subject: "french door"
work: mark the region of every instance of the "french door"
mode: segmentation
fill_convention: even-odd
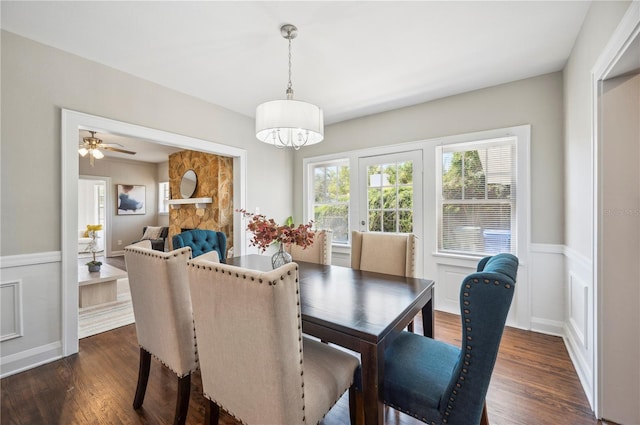
[[[413,233],[421,240],[423,235],[423,179],[422,150],[403,152],[366,157],[361,157],[358,161],[359,215],[356,229],[367,232]]]

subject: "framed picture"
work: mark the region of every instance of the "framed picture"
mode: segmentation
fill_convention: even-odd
[[[146,186],[142,185],[137,185],[117,184],[118,204],[117,215],[140,215],[146,213]]]

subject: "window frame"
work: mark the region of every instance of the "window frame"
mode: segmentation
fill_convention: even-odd
[[[169,215],[169,206],[168,202],[170,198],[169,181],[160,181],[157,186],[158,190],[158,201],[157,210],[159,215]],[[162,185],[166,185],[166,190],[164,190],[167,198],[163,197],[163,190]],[[163,203],[166,200],[166,211],[163,207]]]
[[[314,172],[317,167],[339,166],[347,166],[349,169],[349,200],[346,204],[348,211],[346,218],[347,220],[347,241],[336,241],[335,236],[331,245],[342,247],[348,247],[351,243],[351,221],[353,200],[352,199],[352,164],[348,157],[340,156],[335,158],[304,161],[306,180],[303,186],[305,194],[304,198],[306,201],[304,207],[306,220],[315,220],[315,200],[314,181],[315,183]]]
[[[437,234],[436,253],[441,255],[476,256],[482,257],[496,254],[483,251],[473,251],[461,249],[446,249],[442,248],[444,235],[442,207],[447,204],[460,205],[494,205],[509,204],[511,208],[510,225],[510,249],[509,253],[516,254],[518,243],[518,190],[519,186],[518,169],[518,136],[511,135],[502,137],[482,138],[476,140],[443,144],[436,147],[435,164],[436,198],[435,202]],[[486,149],[498,146],[509,146],[512,150],[510,177],[511,177],[511,191],[514,195],[507,199],[493,199],[486,197],[488,182],[484,184],[485,199],[444,199],[442,195],[443,183],[443,156],[445,152],[467,152],[475,150]]]

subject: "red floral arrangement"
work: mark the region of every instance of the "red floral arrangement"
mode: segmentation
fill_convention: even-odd
[[[272,219],[268,219],[265,215],[250,213],[243,209],[235,210],[241,213],[244,217],[250,219],[247,225],[247,230],[251,231],[254,235],[250,242],[252,246],[258,246],[262,252],[265,252],[268,246],[275,242],[286,245],[295,244],[304,248],[313,245],[315,233],[312,229],[313,221],[310,221],[306,224],[301,224],[295,227],[291,218],[287,219],[287,224],[283,225],[279,225]]]

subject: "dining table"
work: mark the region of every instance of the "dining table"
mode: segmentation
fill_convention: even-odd
[[[365,425],[384,424],[382,392],[384,377],[384,351],[421,311],[424,336],[433,337],[433,302],[434,280],[399,276],[365,271],[334,265],[326,265],[296,261],[298,268],[303,333],[316,337],[325,342],[341,346],[360,354],[364,417]],[[273,269],[270,256],[253,254],[228,258],[226,264],[255,270],[268,271]]]

